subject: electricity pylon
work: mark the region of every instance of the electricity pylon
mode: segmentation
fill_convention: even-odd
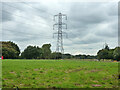
[[[62,54],[64,53],[63,42],[63,34],[66,34],[66,38],[67,37],[67,33],[66,33],[61,30],[66,29],[67,29],[67,24],[65,23],[63,23],[63,19],[67,20],[67,16],[64,14],[60,13],[56,15],[54,15],[54,21],[56,21],[56,22],[53,26],[53,31],[56,27],[57,28],[57,32],[55,33],[53,34],[53,38],[54,36],[54,34],[58,34],[57,35],[57,41],[56,52],[58,52]]]

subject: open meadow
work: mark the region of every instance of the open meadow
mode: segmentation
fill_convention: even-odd
[[[30,60],[18,59],[14,60],[10,59],[8,60],[4,59],[2,62],[2,84],[3,88],[12,88],[16,87],[23,88],[117,88],[118,86],[118,62],[112,62],[94,61],[75,60]]]

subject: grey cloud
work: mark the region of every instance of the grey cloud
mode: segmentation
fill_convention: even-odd
[[[34,15],[35,13],[36,15],[41,17],[47,20],[49,20],[49,15],[50,17],[51,13],[49,13],[48,9],[50,8],[46,7],[40,3],[36,3],[35,1],[35,3],[33,2],[31,3],[25,3],[23,4],[27,6],[26,7],[33,10],[34,11]],[[32,11],[31,13],[33,13]],[[28,10],[27,9],[27,11],[28,11]]]
[[[97,39],[93,38],[95,39],[82,40],[79,42],[77,43],[80,44],[92,44],[100,42],[101,39]]]
[[[71,24],[67,26],[69,26],[73,30],[73,34],[77,34],[73,36],[71,32],[71,38],[80,37],[80,38],[84,37],[88,34],[90,33],[94,33],[99,36],[101,36],[102,39],[103,35],[105,37],[115,37],[117,33],[117,23],[115,24],[112,23],[114,20],[116,23],[117,17],[117,8],[115,3],[111,4],[107,3],[74,3],[71,5],[70,18],[71,22],[67,24]],[[105,28],[103,32],[103,30],[97,30],[98,28],[95,29],[93,28],[98,26],[97,25],[97,24],[104,23],[104,22],[108,23],[112,22],[111,26],[108,27],[110,28]],[[85,40],[79,42],[84,43],[88,44],[87,43],[87,41],[83,41]],[[96,41],[94,40],[90,40],[90,41],[94,43]],[[100,42],[100,40],[96,40],[99,42]],[[110,10],[114,10],[113,12]],[[93,29],[95,30],[96,31],[91,30]],[[81,12],[78,12],[79,11]],[[109,30],[110,29],[112,30]],[[89,44],[89,41],[88,42]]]
[[[24,13],[25,16],[24,19],[28,18],[28,17],[32,17],[33,13],[35,17],[36,16],[43,17],[44,19],[48,17],[49,16],[45,15],[47,12],[47,8],[43,6],[39,3],[38,4],[36,3],[22,3],[18,2],[14,3],[10,2],[11,3],[5,2],[4,2],[2,6],[3,6],[3,14],[2,12],[3,16],[2,18],[4,23],[4,21],[10,21],[14,19],[14,16],[16,16],[16,14],[13,14],[18,11],[22,13]],[[41,6],[40,10],[38,6],[39,5]],[[33,18],[30,18],[31,19]]]
[[[94,44],[102,41],[102,39],[94,35],[92,37],[91,35],[89,36],[85,37],[87,38],[81,39],[80,40],[75,42],[77,44]]]
[[[108,31],[101,32],[97,32],[96,35],[103,37],[113,38],[114,37],[118,37],[118,32],[116,30],[110,31],[109,32],[109,28]]]
[[[112,3],[109,5],[105,7],[108,7],[108,15],[111,16],[118,16],[118,3]]]
[[[75,21],[79,23],[80,22],[86,25],[89,24],[98,23],[102,22],[106,19],[106,15],[107,16],[105,12],[106,12],[105,9],[101,9],[101,5],[103,4],[97,3],[88,3],[90,4],[86,3],[84,4],[80,3],[82,4],[74,3],[71,7],[70,18],[71,16],[72,21]]]
[[[100,29],[96,32],[94,33],[97,35],[103,37],[113,38],[117,38],[118,36],[118,26],[117,22],[110,22],[112,23],[108,24],[107,28],[103,28],[102,30],[102,27],[100,31]],[[115,18],[115,20],[116,20],[116,19]],[[103,25],[104,25],[104,24],[103,23]]]
[[[47,39],[48,39],[53,36],[45,34],[45,32],[38,31],[34,31],[39,28],[34,29],[36,28],[32,28],[32,26],[24,24],[19,23],[15,23],[17,24],[13,27],[9,26],[6,27],[5,23],[3,26],[3,39],[7,39],[7,34],[11,33],[11,35],[9,36],[12,40],[22,42],[34,40],[43,40],[44,38]]]
[[[12,21],[13,19],[12,15],[8,15],[8,12],[7,14],[4,12],[2,12],[2,21],[4,22],[8,21]]]
[[[68,33],[68,41],[67,39],[63,40],[65,41],[64,44],[66,48],[64,50],[69,49],[70,52],[72,52],[71,47],[76,48],[76,52],[79,49],[92,50],[97,48],[97,46],[96,45],[101,42],[104,42],[104,40],[108,40],[110,38],[116,38],[117,30],[117,15],[116,4],[102,3],[68,3],[57,3],[57,4],[53,11],[51,7],[54,7],[54,4],[48,4],[45,6],[44,4],[40,3],[34,3],[26,2],[26,4],[22,3],[6,3],[13,6],[16,7],[16,9],[5,5],[3,9],[10,12],[12,14],[5,14],[3,11],[3,28],[10,29],[3,32],[4,33],[3,40],[9,39],[17,42],[21,45],[20,48],[25,48],[26,44],[33,43],[34,40],[34,44],[38,44],[38,42],[41,44],[48,42],[50,42],[54,45],[52,45],[52,49],[55,49],[56,43],[56,41],[52,43],[52,37],[52,33],[55,31],[52,31],[52,27],[54,23],[52,21],[53,15],[57,14],[58,12],[65,11],[61,13],[63,13],[67,14],[68,18],[67,22],[68,26],[68,29],[66,30],[62,30]],[[109,23],[109,27],[106,27],[103,29],[102,30],[100,26],[99,28],[99,24],[103,24],[105,23]],[[18,12],[25,17],[26,17],[26,19],[21,17],[15,16],[15,13]],[[80,46],[78,45],[89,45],[86,47],[78,47],[78,49],[76,46]],[[95,44],[94,48],[91,48],[91,45]],[[28,25],[25,23],[33,24],[35,25]],[[9,21],[6,25],[5,21],[6,22]],[[31,5],[32,7],[28,6]],[[36,8],[38,9],[33,9]]]
[[[2,15],[1,13],[2,17],[2,22],[10,21],[13,20],[12,14],[11,14],[6,11],[5,10],[3,6]],[[4,10],[4,11],[3,12],[3,10]]]

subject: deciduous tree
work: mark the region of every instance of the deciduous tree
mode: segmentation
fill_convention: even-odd
[[[116,47],[113,53],[113,56],[115,60],[120,61],[120,47]]]

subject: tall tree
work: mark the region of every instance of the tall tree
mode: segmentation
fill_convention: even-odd
[[[113,53],[113,56],[115,60],[120,61],[120,47],[116,47]]]
[[[97,54],[97,56],[99,60],[102,59],[108,59],[108,53],[109,53],[107,49],[101,49],[103,50],[99,50]]]
[[[44,44],[42,47],[42,58],[45,59],[49,59],[51,56],[51,48],[50,50],[51,44]]]
[[[108,55],[108,59],[113,59],[113,53],[114,49],[109,49]]]
[[[28,46],[21,54],[22,59],[23,58],[30,59],[36,59],[41,57],[42,52],[41,48],[40,48],[37,46],[38,47],[34,46]]]
[[[10,41],[6,41],[8,42],[2,42],[2,53],[3,57],[7,59],[11,59],[18,58],[20,53],[20,50],[18,46],[16,46],[18,45]]]

